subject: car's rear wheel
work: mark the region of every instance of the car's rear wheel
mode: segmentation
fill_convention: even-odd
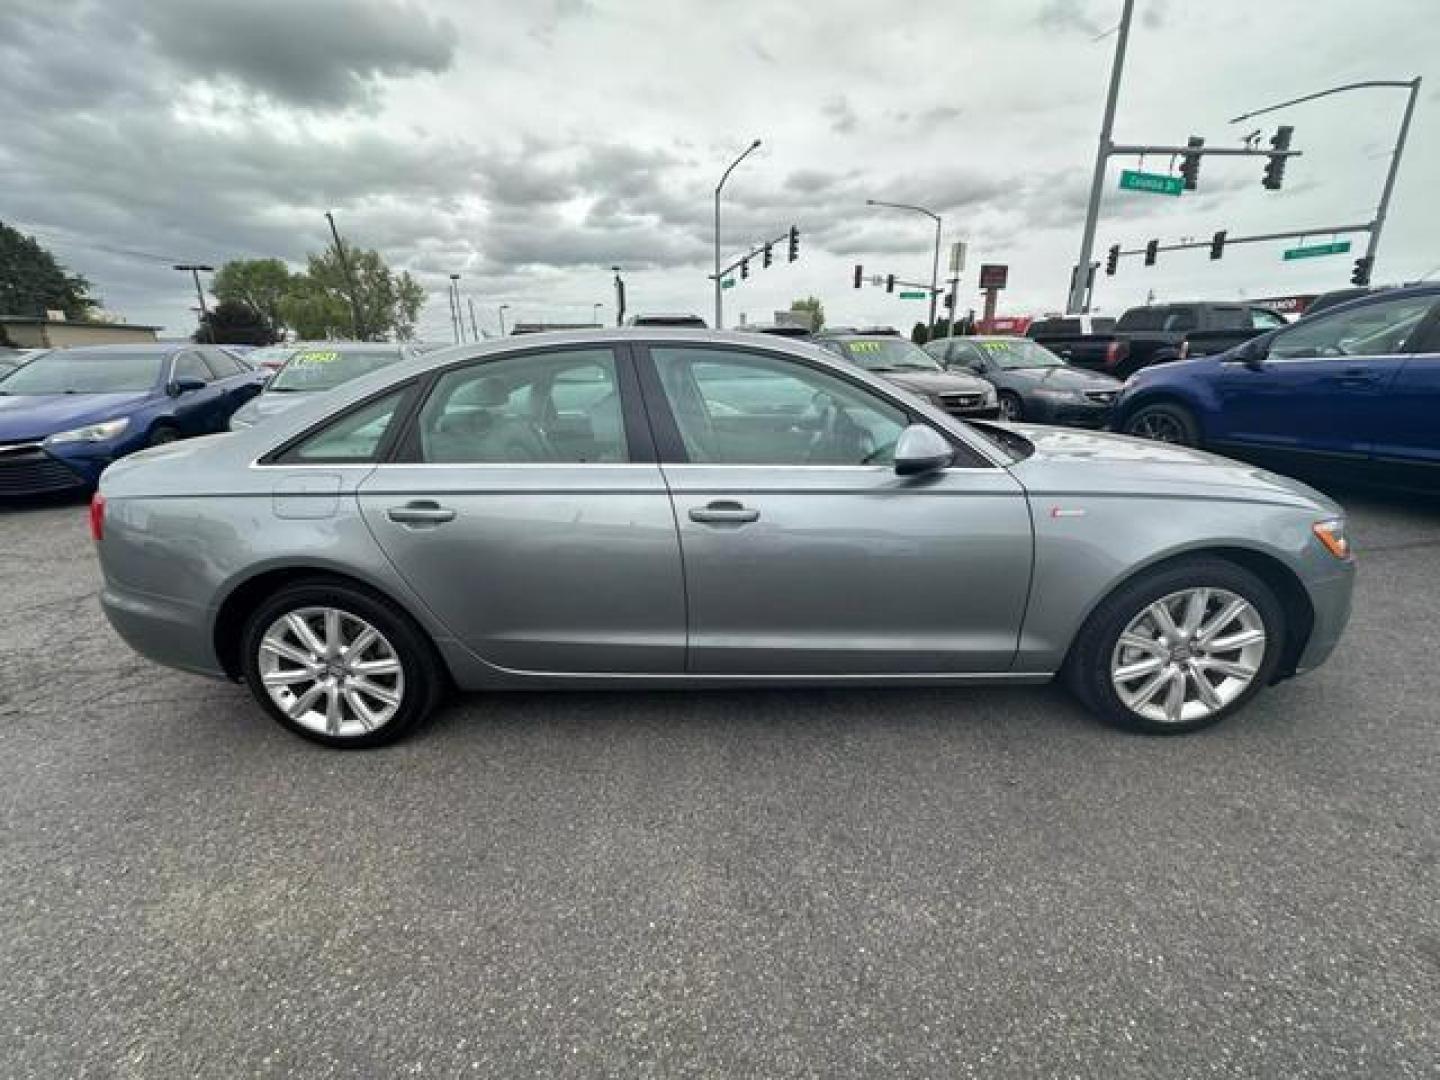
[[[1138,408],[1125,422],[1125,433],[1156,441],[1195,448],[1200,443],[1199,426],[1192,413],[1182,405],[1170,402],[1158,402]]]
[[[1019,421],[1023,419],[1024,413],[1023,403],[1018,395],[1010,391],[1001,391],[999,395],[999,415],[1002,420]]]
[[[301,736],[333,747],[358,748],[384,745],[402,737],[435,708],[444,686],[443,673],[424,634],[408,617],[369,594],[341,583],[316,582],[289,585],[258,607],[247,622],[243,641],[245,677],[255,699],[284,727]]]
[[[1286,628],[1283,608],[1270,587],[1255,574],[1226,560],[1196,557],[1155,569],[1120,587],[1096,609],[1077,638],[1065,673],[1072,689],[1090,709],[1116,725],[1147,733],[1175,734],[1193,731],[1212,725],[1238,709],[1271,681],[1284,648]]]

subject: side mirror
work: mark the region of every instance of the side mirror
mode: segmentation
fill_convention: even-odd
[[[168,388],[170,396],[179,396],[184,393],[204,389],[207,384],[201,379],[191,376],[181,376],[172,380]]]
[[[1247,369],[1253,372],[1259,372],[1264,370],[1267,350],[1262,346],[1251,345],[1245,348],[1242,355],[1242,362]]]
[[[912,476],[938,471],[949,465],[954,457],[954,451],[948,442],[930,426],[915,424],[904,429],[897,440],[894,456],[894,469],[897,475]]]

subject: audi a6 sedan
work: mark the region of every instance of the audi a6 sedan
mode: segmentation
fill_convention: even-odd
[[[966,422],[813,345],[751,335],[638,328],[544,335],[467,345],[419,356],[345,384],[246,431],[144,451],[107,469],[90,515],[104,578],[102,605],[115,629],[140,653],[175,668],[246,682],[262,707],[292,732],[335,747],[377,746],[410,731],[452,686],[467,691],[537,688],[1028,684],[1063,676],[1085,704],[1114,723],[1147,732],[1187,732],[1218,721],[1271,683],[1317,666],[1335,647],[1348,617],[1354,567],[1339,507],[1300,483],[1198,451],[1107,434]]]

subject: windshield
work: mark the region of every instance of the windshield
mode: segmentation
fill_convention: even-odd
[[[267,392],[307,391],[321,391],[331,389],[344,383],[397,362],[401,357],[400,347],[356,349],[337,346],[330,348],[313,348],[296,351],[268,385]]]
[[[913,343],[902,338],[886,337],[843,341],[842,345],[848,358],[859,366],[871,371],[898,370],[918,370],[935,371],[942,370],[937,361]]]
[[[275,345],[252,350],[245,355],[245,361],[252,366],[258,366],[266,364],[282,364],[296,351],[296,347],[291,345]]]
[[[133,393],[150,390],[156,385],[168,353],[155,349],[61,349],[42,354],[0,380],[0,394],[14,395]]]
[[[1001,369],[1021,369],[1044,368],[1065,366],[1065,362],[1045,347],[1024,338],[982,340],[976,343],[983,351],[987,359]]]

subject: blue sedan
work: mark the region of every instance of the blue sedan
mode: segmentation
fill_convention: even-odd
[[[212,346],[155,344],[98,346],[52,350],[0,379],[0,498],[93,489],[106,466],[129,453],[184,437],[225,431],[231,414],[261,390],[265,376],[225,349]]]
[[[1215,356],[1142,369],[1125,384],[1111,424],[1118,430],[1148,438],[1260,459],[1281,468],[1353,474],[1419,488],[1440,489],[1440,284],[1390,290],[1343,304]]]

